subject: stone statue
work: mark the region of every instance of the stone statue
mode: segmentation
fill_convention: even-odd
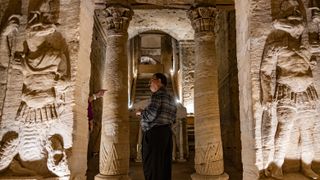
[[[70,74],[70,63],[67,45],[62,35],[58,32],[56,27],[57,21],[57,12],[52,9],[53,3],[57,3],[57,0],[44,0],[40,7],[39,11],[33,11],[28,23],[26,30],[27,34],[26,40],[23,44],[23,52],[14,52],[14,60],[12,63],[14,67],[21,70],[24,78],[22,91],[21,102],[14,122],[14,126],[9,128],[2,138],[0,146],[0,171],[8,167],[12,171],[16,174],[27,175],[35,175],[48,176],[48,174],[53,174],[60,177],[69,175],[70,173],[67,162],[67,149],[71,148],[72,144],[72,122],[65,122],[60,118],[64,108],[65,98],[64,93],[69,86]],[[18,24],[10,25],[11,26],[16,28]]]
[[[310,61],[312,55],[309,48],[302,41],[302,37],[305,27],[305,20],[302,14],[302,4],[295,0],[283,0],[280,5],[280,12],[273,22],[274,31],[268,37],[265,46],[262,59],[260,75],[261,81],[261,103],[264,108],[262,131],[263,145],[264,150],[268,151],[266,144],[274,139],[274,150],[270,158],[266,164],[265,175],[279,179],[283,178],[282,166],[284,162],[287,148],[290,148],[290,135],[295,124],[299,128],[301,148],[301,168],[304,175],[313,179],[317,179],[320,177],[311,169],[311,164],[314,156],[313,143],[313,129],[317,112],[318,95],[314,86],[312,70],[314,62]],[[273,118],[277,121],[272,125]],[[274,132],[269,128],[275,128]]]

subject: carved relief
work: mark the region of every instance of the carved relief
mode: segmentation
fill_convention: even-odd
[[[274,30],[269,35],[265,44],[264,50],[261,63],[260,77],[261,81],[261,104],[264,109],[262,117],[262,140],[265,171],[266,175],[279,179],[283,178],[282,168],[285,158],[287,150],[290,146],[290,136],[293,131],[293,127],[297,126],[299,130],[301,151],[301,171],[308,177],[315,179],[320,178],[311,168],[311,164],[314,156],[313,141],[313,128],[315,124],[317,113],[316,107],[319,100],[317,92],[314,86],[312,70],[313,69],[312,54],[309,47],[302,41],[302,35],[306,26],[303,5],[296,0],[284,0],[279,5],[279,11],[273,10],[274,19],[273,24]]]
[[[7,90],[7,85],[9,81],[9,71],[11,68],[11,63],[13,60],[14,53],[15,49],[15,44],[17,43],[16,36],[18,32],[18,29],[20,25],[21,16],[19,15],[11,15],[8,20],[6,26],[2,29],[0,39],[1,40],[0,45],[1,51],[0,49],[2,56],[1,55],[0,70],[0,74],[2,78],[1,77],[0,83],[2,98],[0,104],[1,111],[0,112],[0,116],[4,115],[3,114],[4,102],[6,96]]]
[[[195,155],[195,167],[196,171],[201,173],[202,174],[216,174],[221,171],[220,164],[213,163],[219,161],[223,164],[223,158],[222,154],[223,154],[222,146],[220,143],[212,144],[214,143],[209,143],[202,148],[198,148],[197,155],[196,157]]]
[[[212,7],[198,7],[193,9],[188,12],[188,15],[191,21],[191,23],[196,33],[205,32],[213,32],[215,28],[215,20],[217,13],[218,10],[216,8]]]
[[[110,6],[103,10],[97,10],[96,13],[97,16],[102,25],[103,26],[104,26],[108,34],[127,33],[127,31],[130,21],[132,18],[133,12],[131,9],[121,6]]]
[[[194,41],[180,41],[179,44],[179,51],[182,67],[182,76],[183,82],[182,80],[183,95],[182,93],[183,99],[183,103],[186,108],[187,108],[189,114],[190,113],[194,113],[194,102],[193,104],[194,96],[194,74],[195,62],[194,58],[195,54],[195,45]]]
[[[0,149],[0,171],[9,168],[16,175],[37,175],[46,176],[52,173],[57,176],[66,176],[70,174],[67,162],[66,149],[71,148],[72,142],[72,122],[65,122],[61,117],[64,110],[65,98],[65,93],[69,86],[70,74],[70,63],[67,45],[63,36],[57,31],[57,27],[59,14],[59,0],[44,0],[37,11],[31,11],[26,28],[26,39],[23,43],[23,51],[18,51],[10,50],[13,57],[12,64],[13,68],[20,69],[23,74],[23,83],[21,101],[16,117],[10,128],[5,128],[4,136],[2,137]],[[18,16],[13,16],[9,20],[8,26],[1,36],[7,36],[12,32],[18,30],[19,25]]]
[[[115,146],[115,144],[106,145],[102,144],[103,145],[100,151],[101,152],[100,159],[100,171],[106,172],[109,175],[116,175],[120,173],[120,168],[121,166],[118,160],[119,160],[118,152]],[[116,158],[116,162],[115,160]]]

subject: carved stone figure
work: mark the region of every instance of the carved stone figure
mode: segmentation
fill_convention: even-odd
[[[13,66],[21,70],[24,76],[21,100],[21,103],[17,113],[16,118],[10,127],[5,128],[7,131],[2,138],[0,146],[0,171],[8,167],[16,174],[27,175],[36,175],[47,176],[53,174],[60,177],[69,175],[70,173],[67,162],[67,149],[71,148],[72,144],[72,122],[65,122],[60,118],[63,111],[63,106],[65,102],[64,92],[69,87],[70,71],[70,64],[67,46],[64,38],[57,30],[56,26],[57,22],[57,12],[53,7],[59,2],[56,0],[44,0],[39,11],[31,12],[32,16],[29,19],[26,31],[28,36],[23,44],[23,52],[14,52],[14,57]],[[11,26],[16,28],[17,24]]]
[[[318,95],[314,86],[312,71],[313,64],[310,60],[312,55],[309,48],[302,43],[302,37],[305,27],[305,20],[302,14],[303,10],[302,4],[295,0],[283,0],[280,5],[280,11],[273,23],[274,31],[269,35],[265,45],[261,65],[261,102],[264,109],[263,122],[262,126],[263,130],[263,143],[265,151],[269,151],[267,144],[274,141],[274,151],[272,151],[271,157],[266,164],[265,174],[281,180],[283,176],[282,170],[287,148],[290,148],[290,135],[295,124],[299,128],[301,148],[301,167],[304,175],[313,179],[317,179],[320,177],[311,169],[311,164],[314,156],[313,143],[313,129],[317,112],[316,106],[318,101]],[[270,128],[275,128],[274,133]]]

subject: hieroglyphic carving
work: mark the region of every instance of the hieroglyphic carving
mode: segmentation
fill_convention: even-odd
[[[194,96],[194,74],[195,62],[194,58],[195,54],[194,49],[195,44],[194,41],[180,41],[179,44],[179,56],[182,66],[182,80],[183,78],[182,85],[183,90],[182,92],[183,104],[187,109],[188,113],[194,113],[194,102],[193,104]]]
[[[262,125],[262,140],[264,155],[265,175],[279,179],[283,178],[282,166],[285,159],[287,149],[290,145],[290,137],[294,124],[298,127],[300,134],[302,172],[308,177],[315,179],[320,178],[311,168],[311,164],[314,156],[313,143],[313,130],[317,114],[318,113],[316,108],[319,98],[313,82],[313,76],[312,72],[313,64],[309,47],[303,43],[302,36],[305,26],[304,6],[296,0],[283,0],[279,5],[279,9],[278,14],[274,14],[273,27],[276,29],[270,33],[266,42],[262,58],[260,75],[261,81],[261,103],[264,109]]]
[[[29,16],[26,30],[27,34],[26,41],[23,42],[23,51],[13,51],[9,54],[14,54],[12,64],[16,69],[20,69],[23,74],[23,86],[20,106],[17,112],[16,119],[14,123],[14,127],[4,128],[7,132],[3,133],[0,149],[0,171],[8,167],[16,174],[31,175],[41,175],[48,176],[50,172],[58,176],[66,176],[70,174],[67,161],[66,149],[71,148],[72,144],[72,123],[66,122],[60,118],[64,110],[65,96],[65,92],[69,86],[70,74],[70,63],[67,45],[63,36],[57,31],[57,27],[59,14],[59,0],[44,0],[40,5],[39,10],[31,11]],[[8,30],[16,30],[19,24],[16,17],[12,23],[9,23]],[[4,35],[9,34],[6,30]],[[19,158],[15,158],[17,154]]]

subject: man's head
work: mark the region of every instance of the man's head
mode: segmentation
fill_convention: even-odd
[[[152,92],[156,92],[157,91],[162,87],[166,87],[167,85],[167,79],[165,75],[161,73],[155,73],[150,80],[150,89]]]

